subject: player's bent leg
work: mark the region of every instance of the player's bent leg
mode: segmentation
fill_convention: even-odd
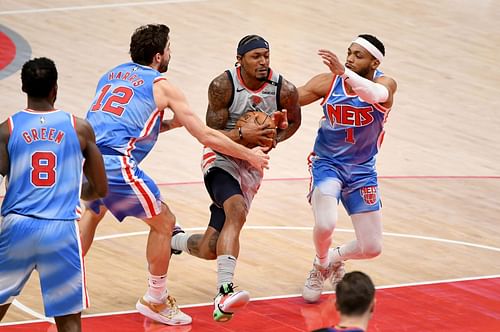
[[[58,332],[80,332],[81,330],[81,313],[74,313],[76,314],[71,314],[63,316],[60,316],[54,317],[56,324]]]
[[[350,259],[366,259],[376,257],[381,253],[382,247],[382,231],[381,210],[355,214],[351,215],[353,226],[355,230],[356,238],[355,240],[341,246],[330,251],[331,255],[330,256],[333,262]]]
[[[150,231],[148,239],[146,251],[150,274],[149,279],[149,287],[147,292],[144,296],[140,298],[136,304],[136,309],[143,315],[161,323],[169,325],[184,325],[192,323],[192,318],[181,311],[177,305],[174,297],[168,295],[166,284],[166,274],[168,270],[171,249],[170,246],[172,233],[175,223],[175,217],[166,204],[162,203],[160,214],[148,219],[143,219],[150,227]]]
[[[96,230],[98,225],[103,218],[107,210],[102,204],[99,209],[99,213],[94,212],[90,207],[86,207],[82,216],[78,223],[79,229],[80,229],[82,249],[83,255],[85,256],[92,245]]]
[[[381,210],[355,214],[351,215],[353,226],[355,230],[357,242],[357,249],[358,253],[356,258],[361,259],[366,259],[373,258],[381,254],[382,248],[383,229],[382,224],[382,215]]]
[[[328,251],[332,242],[332,237],[338,218],[338,199],[341,189],[341,185],[338,181],[331,179],[327,179],[313,190],[311,200],[315,221],[313,231],[313,238],[317,256],[320,265],[324,268],[329,264],[328,255]]]
[[[157,276],[164,275],[167,273],[170,258],[170,246],[172,233],[175,223],[175,217],[166,204],[162,203],[160,214],[144,220],[144,221],[150,228],[147,244],[146,253],[150,273]]]
[[[247,210],[243,196],[239,195],[233,195],[225,201],[223,205],[226,216],[226,219],[223,227],[220,233],[217,243],[217,255],[231,255],[237,258],[239,254],[239,236],[244,224],[246,220]]]
[[[188,239],[188,243],[187,243],[190,254],[203,259],[210,260],[215,260],[217,257],[217,243],[220,233],[215,229],[209,226],[204,234],[192,234]]]
[[[175,229],[172,237],[171,246],[173,251],[181,252],[185,251],[192,255],[203,259],[212,260],[217,258],[216,246],[220,231],[222,230],[226,217],[223,209],[214,203],[212,203],[210,207],[211,212],[209,224],[204,234],[188,234],[182,231],[177,233]]]
[[[328,254],[332,241],[332,237],[338,217],[338,199],[341,189],[341,185],[337,180],[331,179],[327,179],[314,189],[311,196],[311,202],[313,209],[315,221],[313,232],[313,238],[316,251],[316,256],[313,262],[313,267],[309,272],[303,287],[302,296],[306,302],[313,303],[318,301],[323,290],[325,280],[331,277],[332,273],[332,267]]]
[[[213,319],[219,322],[224,322],[230,320],[236,311],[246,306],[250,299],[250,294],[246,291],[242,290],[235,292],[233,284],[234,270],[235,272],[237,258],[239,254],[239,236],[242,228],[246,220],[247,209],[246,204],[242,195],[237,194],[230,197],[224,201],[223,205],[226,218],[217,243],[217,261],[218,269],[217,282],[219,291],[214,300],[214,304]]]

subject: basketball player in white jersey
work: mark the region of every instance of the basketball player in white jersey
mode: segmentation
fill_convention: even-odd
[[[216,321],[224,322],[232,318],[234,311],[246,305],[249,300],[248,291],[234,291],[233,278],[239,251],[239,235],[244,224],[254,196],[257,192],[264,175],[243,160],[235,158],[206,147],[203,154],[202,166],[206,188],[214,203],[210,206],[211,216],[207,229],[204,234],[195,234],[191,235],[179,233],[174,236],[172,242],[173,249],[186,251],[192,255],[205,259],[217,259],[217,295],[215,299],[213,316]],[[251,143],[266,146],[273,137],[274,128],[269,128],[265,125],[249,124],[238,128],[235,123],[246,111],[260,111],[274,117],[278,127],[275,143],[283,141],[292,136],[300,126],[301,116],[296,87],[269,68],[269,44],[262,37],[255,35],[245,36],[239,43],[237,50],[237,67],[226,71],[214,79],[209,86],[209,102],[206,117],[209,126],[223,133],[234,141],[244,144]]]

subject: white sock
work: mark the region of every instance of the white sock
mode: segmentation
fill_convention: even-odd
[[[221,255],[217,257],[217,290],[218,292],[222,284],[227,283],[232,283],[237,260],[233,255]]]
[[[171,248],[176,250],[180,250],[185,252],[189,252],[188,247],[188,240],[190,236],[190,234],[186,233],[179,233],[172,237],[171,242]]]
[[[330,260],[329,258],[329,254],[327,253],[328,254],[323,257],[321,257],[321,258],[316,255],[315,259],[315,263],[318,264],[323,268],[327,268],[329,264]]]
[[[146,296],[146,300],[156,303],[163,303],[168,294],[166,284],[166,275],[160,276],[156,276],[150,275],[148,279],[148,283],[149,285],[148,290]]]
[[[343,258],[342,255],[342,249],[339,245],[338,247],[329,249],[328,257],[330,262],[335,263],[345,260],[344,256]]]

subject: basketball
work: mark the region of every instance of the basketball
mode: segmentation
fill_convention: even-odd
[[[249,111],[245,113],[237,120],[236,125],[237,128],[244,128],[250,125],[262,125],[267,124],[267,128],[276,128],[276,125],[274,121],[273,117],[263,112],[255,111]],[[249,142],[245,141],[244,135],[243,133],[243,144],[247,147],[252,148],[258,145],[253,142]],[[277,131],[273,131],[273,135],[269,137],[275,138],[276,132]],[[268,147],[272,147],[272,141],[269,145],[265,145]],[[243,132],[244,133],[244,129]]]

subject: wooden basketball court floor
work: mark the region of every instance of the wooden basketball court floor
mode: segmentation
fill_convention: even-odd
[[[236,43],[246,34],[262,34],[271,44],[271,67],[299,87],[315,74],[326,70],[316,54],[318,48],[330,48],[343,58],[350,41],[359,33],[374,33],[385,43],[387,56],[380,68],[398,81],[399,88],[386,127],[387,135],[378,159],[384,218],[384,254],[370,261],[348,261],[347,269],[367,271],[378,287],[376,312],[370,331],[440,330],[465,327],[471,331],[500,331],[500,228],[498,224],[500,212],[500,121],[496,113],[499,108],[500,72],[496,60],[500,47],[500,3],[493,1],[363,1],[236,1],[222,0],[194,1],[66,1],[1,0],[0,5],[0,37],[16,32],[30,47],[17,48],[16,58],[46,56],[55,60],[59,71],[58,107],[84,117],[100,75],[114,65],[127,61],[130,33],[141,24],[159,22],[170,25],[173,55],[167,77],[185,92],[194,110],[203,118],[206,107],[206,90],[211,79],[234,64]],[[173,256],[169,272],[169,290],[194,318],[192,327],[167,327],[153,323],[134,312],[134,304],[146,289],[145,225],[131,218],[120,224],[109,215],[98,229],[97,239],[85,261],[91,306],[84,314],[85,331],[301,331],[336,323],[331,294],[317,305],[305,305],[298,296],[314,255],[312,240],[312,214],[305,197],[308,185],[306,157],[312,146],[321,112],[318,105],[303,107],[303,121],[298,133],[271,153],[271,167],[253,205],[242,238],[235,282],[256,299],[229,324],[212,323],[209,304],[215,294],[215,263],[185,255]],[[142,167],[158,182],[166,200],[185,229],[201,232],[207,225],[209,200],[201,181],[201,145],[182,128],[163,134]],[[0,324],[0,331],[47,331],[55,328],[45,321],[36,273]],[[20,87],[19,70],[2,76],[2,60],[8,51],[4,39],[0,38],[0,120],[26,105]],[[346,242],[354,237],[349,219],[342,208],[334,242]]]

